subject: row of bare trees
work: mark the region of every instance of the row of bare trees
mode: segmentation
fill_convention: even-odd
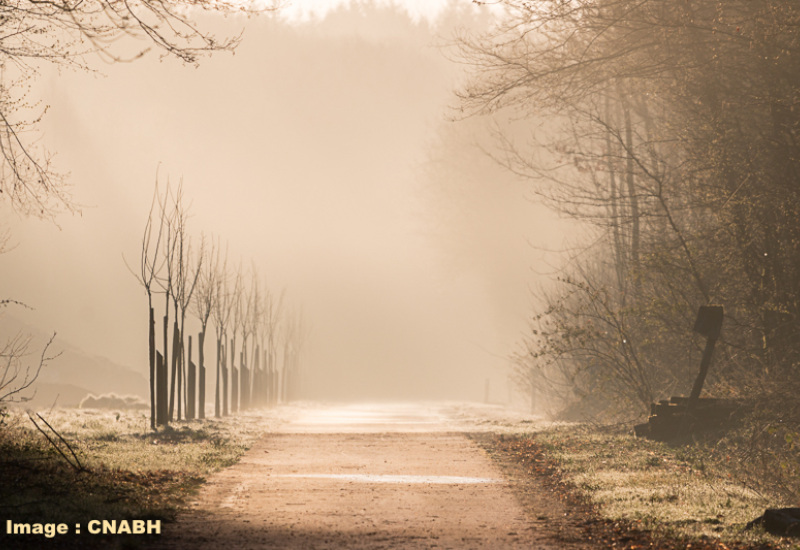
[[[219,417],[254,407],[271,406],[296,395],[300,361],[308,330],[300,314],[289,312],[285,306],[284,293],[275,294],[264,283],[254,264],[246,270],[241,263],[230,267],[227,247],[223,250],[219,240],[201,236],[199,243],[193,242],[187,231],[188,212],[181,183],[173,190],[168,183],[161,192],[157,183],[143,235],[139,268],[135,273],[148,298],[149,320],[149,352],[151,428],[177,420],[205,417],[206,389],[206,341],[212,324],[216,341],[214,416]],[[163,299],[162,346],[158,351],[154,302],[160,295]],[[187,318],[195,319],[200,328],[197,339],[197,365],[192,360],[192,337],[187,334]]]
[[[36,98],[28,97],[42,67],[55,66],[91,71],[100,60],[107,62],[134,61],[153,49],[162,55],[195,65],[202,56],[221,51],[234,51],[241,36],[216,36],[194,20],[198,14],[212,12],[220,14],[243,13],[255,14],[275,10],[275,5],[248,6],[240,2],[221,0],[173,0],[157,1],[98,0],[92,2],[19,0],[0,3],[0,202],[21,215],[52,219],[64,211],[75,212],[80,208],[72,199],[67,175],[57,166],[52,154],[40,145],[39,124],[48,109]],[[0,347],[0,407],[5,401],[28,400],[21,393],[32,385],[44,365],[54,358],[48,350],[52,341],[45,346],[37,363],[25,364],[30,339],[22,335],[9,336]],[[9,235],[3,227],[0,231],[0,254],[7,250]],[[1,299],[0,310],[8,306],[25,306],[12,299]]]
[[[621,0],[505,0],[506,13],[492,30],[480,36],[462,36],[457,55],[474,69],[473,77],[460,91],[462,109],[470,113],[491,113],[505,109],[523,110],[533,119],[531,148],[508,137],[501,139],[498,160],[532,182],[531,190],[559,211],[587,224],[588,243],[567,263],[559,280],[540,291],[541,306],[516,358],[518,379],[531,390],[555,393],[584,414],[627,412],[641,416],[652,400],[687,391],[698,364],[701,340],[692,338],[691,328],[698,306],[711,303],[725,306],[725,326],[711,382],[716,394],[763,397],[776,414],[800,428],[800,410],[794,405],[800,361],[800,206],[800,70],[800,8],[790,0],[720,2],[651,0],[632,3]]]

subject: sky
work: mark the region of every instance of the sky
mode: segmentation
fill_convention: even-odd
[[[345,0],[293,0],[284,4],[281,10],[280,17],[289,21],[307,21],[311,19],[321,19],[328,15],[331,11],[341,7],[355,4],[351,1]],[[406,13],[415,23],[423,19],[434,25],[438,22],[440,14],[451,4],[451,0],[378,0],[374,4],[382,7],[395,6]]]
[[[480,27],[490,20],[469,2],[410,1],[379,4],[295,1],[276,16],[245,19],[205,17],[199,22],[222,35],[245,30],[235,54],[219,53],[192,67],[151,54],[133,63],[96,65],[96,73],[43,68],[33,90],[49,108],[40,125],[40,144],[54,153],[56,165],[68,174],[80,213],[59,215],[55,223],[9,214],[13,249],[0,256],[4,293],[33,307],[13,313],[42,331],[56,331],[64,341],[146,373],[148,300],[127,266],[137,267],[141,238],[156,180],[182,185],[190,208],[189,231],[197,240],[203,232],[227,244],[231,263],[254,265],[274,293],[285,290],[290,306],[302,309],[312,329],[304,370],[304,396],[317,399],[484,399],[488,379],[492,401],[508,400],[507,359],[530,317],[531,289],[547,266],[542,249],[558,248],[562,240],[560,221],[532,201],[525,187],[480,151],[490,143],[492,120],[453,121],[454,90],[465,75],[438,47],[460,26]]]

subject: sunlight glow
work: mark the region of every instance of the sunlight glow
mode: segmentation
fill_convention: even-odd
[[[360,3],[352,0],[291,0],[284,4],[280,11],[281,17],[291,22],[302,22],[314,19],[322,19],[332,10],[341,6],[352,5],[356,6]],[[377,6],[397,6],[407,11],[413,20],[417,21],[423,18],[430,22],[434,22],[439,13],[444,9],[449,0],[373,0]]]
[[[502,483],[500,479],[454,476],[418,475],[389,475],[367,474],[283,474],[275,477],[320,479],[326,479],[367,483],[396,484],[487,484]]]

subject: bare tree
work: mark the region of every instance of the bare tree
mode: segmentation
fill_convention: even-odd
[[[171,257],[172,263],[173,283],[171,287],[171,294],[175,315],[173,335],[172,376],[171,383],[169,417],[173,418],[175,399],[177,399],[177,420],[182,418],[182,404],[185,400],[182,383],[185,379],[184,327],[188,308],[191,303],[191,299],[198,280],[204,251],[200,250],[195,258],[187,231],[188,209],[184,204],[182,182],[177,188],[173,203],[173,215],[171,220],[172,232],[172,252]]]
[[[201,245],[195,256],[191,247],[191,242],[187,238],[185,250],[186,254],[185,259],[186,263],[184,276],[179,279],[182,283],[179,288],[180,325],[179,329],[180,339],[180,362],[178,392],[184,402],[184,411],[189,410],[186,401],[188,395],[186,386],[188,382],[187,373],[187,358],[185,348],[186,339],[185,322],[188,311],[192,303],[192,297],[196,288],[203,262],[205,251]],[[185,382],[183,386],[183,393],[181,393],[181,379]],[[178,417],[180,418],[181,412],[179,400]]]
[[[234,275],[234,282],[232,290],[232,299],[230,304],[231,310],[231,336],[229,340],[230,360],[231,391],[230,398],[230,408],[231,412],[237,412],[239,404],[239,371],[236,365],[236,345],[237,335],[241,333],[246,320],[245,309],[246,305],[245,303],[242,265],[241,260]]]
[[[212,316],[214,320],[216,335],[216,377],[215,400],[215,417],[218,418],[227,413],[227,393],[226,340],[230,324],[232,294],[230,290],[230,275],[228,271],[228,254],[226,246],[225,255],[216,266],[215,282],[214,289],[215,297],[212,310]]]
[[[148,300],[148,312],[149,316],[148,335],[149,380],[151,411],[151,428],[156,429],[156,396],[155,392],[156,376],[155,370],[156,352],[155,318],[153,304],[154,285],[157,281],[159,274],[163,268],[164,262],[160,252],[163,242],[162,236],[164,228],[163,216],[157,218],[156,206],[159,199],[158,176],[156,176],[156,185],[142,239],[139,269],[136,273],[129,267],[145,290]]]
[[[194,296],[194,312],[201,324],[201,330],[198,340],[198,364],[200,372],[199,377],[199,418],[205,418],[205,379],[204,346],[208,322],[219,298],[219,288],[218,279],[220,275],[220,246],[212,240],[207,240],[203,237],[201,247],[206,250],[203,260]]]
[[[283,382],[281,386],[283,399],[287,401],[293,399],[297,396],[301,364],[301,359],[309,337],[309,327],[302,312],[298,310],[285,315],[283,335]]]
[[[154,278],[164,296],[164,315],[162,320],[163,336],[163,356],[164,368],[168,368],[170,302],[172,300],[176,275],[175,270],[176,241],[175,237],[174,222],[176,211],[172,198],[169,179],[167,179],[163,194],[156,193],[159,211],[159,238],[161,253],[161,258],[154,257],[153,264],[159,266],[158,273]],[[168,412],[164,422],[172,421],[172,413]],[[157,393],[162,392],[157,387]],[[177,306],[173,309],[177,312]]]
[[[159,200],[161,215],[161,222],[163,227],[165,240],[164,251],[164,272],[159,279],[159,284],[164,295],[163,340],[163,359],[166,369],[169,364],[169,335],[170,303],[172,302],[176,318],[173,322],[172,366],[169,385],[168,410],[168,421],[172,421],[174,416],[174,403],[175,371],[177,364],[176,352],[177,330],[177,320],[178,310],[175,298],[175,287],[177,276],[176,269],[177,265],[176,260],[178,249],[175,229],[177,210],[175,202],[170,192],[169,181],[168,179],[164,194]],[[182,193],[179,188],[178,194]]]
[[[257,334],[259,330],[260,320],[262,314],[261,291],[259,284],[258,272],[255,265],[251,265],[250,274],[250,284],[242,294],[242,315],[240,321],[242,341],[241,388],[241,408],[246,409],[251,405],[252,381],[256,360]],[[248,342],[252,345],[248,354]]]
[[[283,290],[277,298],[272,292],[265,290],[263,310],[264,328],[266,340],[266,351],[268,398],[268,404],[273,405],[277,403],[278,399],[279,386],[278,355],[278,345],[280,325],[283,303],[285,294]]]

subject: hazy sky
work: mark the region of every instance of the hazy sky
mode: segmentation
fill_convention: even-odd
[[[360,3],[346,0],[292,0],[283,6],[279,16],[290,21],[305,21],[315,18],[323,18],[332,11],[343,6],[347,6]],[[394,6],[403,11],[415,22],[425,19],[430,23],[435,24],[439,21],[439,16],[449,5],[456,4],[451,0],[376,0],[373,4],[382,7],[389,7]],[[368,2],[361,2],[362,5]]]
[[[11,223],[14,249],[0,257],[4,294],[32,305],[36,311],[17,314],[45,330],[55,330],[68,342],[146,372],[146,297],[122,259],[135,265],[157,171],[163,181],[182,182],[191,209],[190,232],[198,238],[202,231],[229,242],[231,261],[254,262],[274,291],[285,288],[293,303],[302,304],[313,326],[313,351],[307,364],[310,396],[483,398],[484,380],[491,377],[495,400],[507,396],[502,365],[525,323],[539,253],[535,246],[556,246],[561,240],[553,218],[524,200],[525,188],[480,154],[473,143],[487,139],[484,121],[447,122],[461,68],[450,63],[436,46],[456,26],[480,22],[470,2],[398,2],[379,8],[361,3],[352,7],[308,0],[295,2],[278,18],[259,17],[247,20],[201,20],[222,34],[245,27],[244,40],[234,55],[218,54],[194,67],[150,55],[135,63],[98,66],[100,73],[44,70],[34,91],[50,107],[42,123],[42,145],[54,152],[57,165],[71,174],[73,198],[82,206],[80,215],[63,215],[54,223],[18,218]],[[309,8],[325,4],[331,7],[312,13]]]

